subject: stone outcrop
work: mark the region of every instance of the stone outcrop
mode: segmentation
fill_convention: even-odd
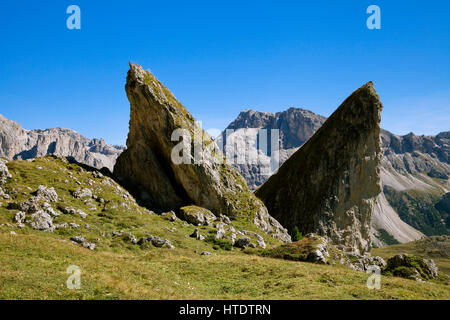
[[[125,148],[121,146],[108,145],[103,139],[88,139],[77,132],[69,129],[61,128],[26,130],[21,127],[18,123],[7,119],[0,114],[0,157],[4,157],[12,160],[26,160],[51,154],[68,157],[72,157],[79,162],[99,169],[106,167],[112,171],[116,159]]]
[[[372,220],[371,236],[373,245],[378,247],[388,244],[403,243],[420,239],[425,234],[449,234],[450,215],[437,203],[450,188],[450,164],[449,159],[450,149],[450,132],[442,132],[435,136],[418,136],[411,133],[403,136],[399,136],[382,129],[381,134],[383,156],[381,164],[381,179],[383,191],[378,197]],[[326,118],[300,108],[291,108],[285,111],[276,113],[259,112],[252,110],[245,110],[226,128],[231,131],[227,138],[226,129],[216,140],[225,152],[233,141],[247,141],[246,148],[236,149],[233,165],[243,176],[252,191],[265,182],[278,166],[271,168],[270,133],[273,129],[279,129],[279,165],[283,164],[302,145],[309,139],[324,122]],[[258,162],[254,163],[245,158],[245,163],[239,164],[236,160],[240,156],[239,151],[258,155]],[[268,149],[263,151],[259,141],[261,130],[267,130]],[[395,201],[406,197],[410,203]]]
[[[433,260],[429,259],[425,259],[413,255],[399,254],[388,259],[386,268],[383,271],[383,273],[406,278],[413,280],[420,281],[425,281],[433,279],[438,276],[438,269]]]
[[[163,211],[176,210],[184,206],[193,204],[210,210],[217,216],[223,214],[235,219],[239,218],[250,220],[265,232],[286,241],[290,238],[284,228],[274,219],[270,217],[264,205],[250,191],[241,175],[229,165],[215,160],[223,156],[211,137],[199,128],[191,114],[177,100],[168,89],[161,84],[152,74],[141,67],[130,63],[125,89],[131,106],[130,127],[127,142],[127,149],[119,157],[114,168],[114,175],[138,197],[147,206]],[[177,153],[177,157],[183,155],[183,160],[180,164],[173,160],[174,148],[184,142],[190,150]],[[173,140],[172,136],[177,129],[185,130]],[[202,150],[209,148],[213,152],[194,152],[198,146]]]
[[[0,187],[6,183],[7,179],[12,177],[10,173],[9,172],[8,168],[6,165],[7,161],[0,158]]]
[[[303,234],[312,232],[325,236],[340,249],[363,254],[370,249],[370,225],[376,198],[381,191],[380,182],[380,166],[381,156],[380,125],[382,105],[372,83],[370,82],[357,90],[333,113],[316,133],[292,156],[281,166],[276,174],[271,176],[267,182],[256,190],[256,195],[265,203],[271,214],[291,231],[296,225]]]

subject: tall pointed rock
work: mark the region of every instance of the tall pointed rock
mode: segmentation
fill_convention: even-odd
[[[370,250],[370,223],[377,196],[381,191],[380,180],[381,143],[380,138],[380,125],[382,105],[372,83],[369,82],[357,90],[330,116],[319,130],[293,155],[279,168],[278,172],[256,191],[256,195],[266,204],[270,214],[291,231],[296,225],[303,234],[314,232],[327,237],[342,249],[362,254]]]
[[[214,160],[223,156],[210,136],[197,125],[192,115],[178,101],[167,88],[162,85],[151,72],[143,70],[141,66],[130,63],[125,89],[130,102],[131,110],[127,148],[119,157],[114,168],[114,175],[129,189],[149,207],[162,210],[176,210],[185,205],[195,204],[213,211],[216,215],[223,214],[236,219],[252,222],[261,230],[285,241],[291,241],[287,231],[274,219],[269,215],[266,207],[249,189],[241,175],[228,164]],[[182,162],[174,161],[174,155],[184,157]],[[174,133],[181,128],[186,134],[181,135]],[[181,146],[190,146],[189,151],[177,148]],[[211,153],[201,153],[205,149],[215,150]]]

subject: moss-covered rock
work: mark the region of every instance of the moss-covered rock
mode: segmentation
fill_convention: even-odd
[[[438,269],[433,260],[426,259],[413,255],[399,254],[389,259],[388,259],[386,268],[383,271],[384,274],[390,274],[394,276],[402,277],[418,281],[424,281],[433,279],[438,276]]]

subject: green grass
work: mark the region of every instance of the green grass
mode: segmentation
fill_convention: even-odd
[[[377,255],[386,259],[400,253],[404,253],[417,256],[428,259],[433,259],[440,271],[450,276],[450,237],[446,236],[435,236],[431,237],[427,237],[423,239],[407,243],[388,246],[380,248],[375,248],[371,250],[372,255]]]
[[[49,237],[44,234],[23,234],[13,235],[3,232],[0,236],[0,299],[448,299],[450,290],[448,286],[424,283],[393,277],[382,277],[381,290],[371,290],[366,287],[367,274],[341,266],[326,266],[245,255],[239,252],[224,252],[210,256],[200,256],[191,250],[175,249],[156,249],[138,253],[126,250],[121,253],[116,253],[105,251],[90,251],[73,244]],[[67,275],[66,270],[69,265],[77,265],[82,269],[80,290],[70,290],[66,288]]]
[[[450,287],[446,285],[421,283],[389,276],[383,277],[381,290],[369,290],[366,286],[367,274],[354,271],[341,265],[325,266],[247,254],[240,249],[233,248],[227,240],[215,240],[211,237],[216,230],[208,226],[193,226],[180,220],[170,222],[157,215],[151,215],[131,199],[124,200],[128,193],[109,178],[94,178],[92,174],[74,164],[65,163],[50,156],[32,161],[10,161],[8,167],[13,176],[3,188],[12,194],[14,202],[27,200],[40,184],[54,187],[60,198],[59,202],[51,205],[72,206],[89,214],[85,220],[77,215],[61,215],[55,219],[55,223],[72,222],[82,225],[77,229],[68,228],[47,232],[34,230],[27,226],[23,230],[13,226],[13,218],[17,210],[7,210],[7,200],[1,200],[0,211],[0,299],[449,299]],[[173,250],[145,245],[134,245],[112,235],[113,230],[129,232],[138,238],[150,234],[168,239],[177,247]],[[79,266],[82,270],[80,291],[66,289],[66,268],[72,265]],[[75,199],[70,193],[80,187],[88,187],[99,197],[103,198],[109,205],[94,201],[90,204],[81,199]],[[71,236],[82,235],[88,240],[97,244],[96,250],[91,251],[69,241]],[[234,220],[233,225],[238,229],[256,230],[248,221]],[[259,231],[265,238],[269,251],[277,249],[280,243]],[[197,228],[208,240],[200,241],[188,236]],[[200,256],[203,251],[213,252],[212,256]]]

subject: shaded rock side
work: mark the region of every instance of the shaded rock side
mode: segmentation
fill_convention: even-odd
[[[380,180],[380,162],[382,157],[380,143],[380,125],[382,105],[372,83],[371,81],[357,90],[345,100],[316,133],[292,156],[281,166],[276,174],[270,177],[268,181],[256,190],[256,195],[265,203],[271,214],[291,231],[296,225],[303,234],[314,232],[327,237],[340,249],[363,254],[370,249],[370,224],[377,197],[381,191]]]
[[[125,89],[130,102],[131,110],[127,149],[119,157],[114,168],[114,175],[142,201],[146,206],[165,211],[176,210],[181,207],[192,204],[209,209],[216,215],[224,214],[232,218],[244,218],[251,221],[264,231],[289,242],[287,231],[274,219],[270,217],[263,203],[252,194],[241,175],[233,168],[225,163],[217,162],[215,157],[223,157],[211,137],[197,126],[193,117],[178,101],[167,88],[162,85],[150,72],[143,70],[141,66],[130,63]],[[172,135],[175,129],[185,129],[192,140],[190,152],[181,154],[188,157],[187,163],[176,164],[172,160],[172,149],[180,143],[181,138],[172,142]],[[203,154],[203,160],[195,162],[194,152],[196,144],[203,148],[209,147],[213,152]]]

